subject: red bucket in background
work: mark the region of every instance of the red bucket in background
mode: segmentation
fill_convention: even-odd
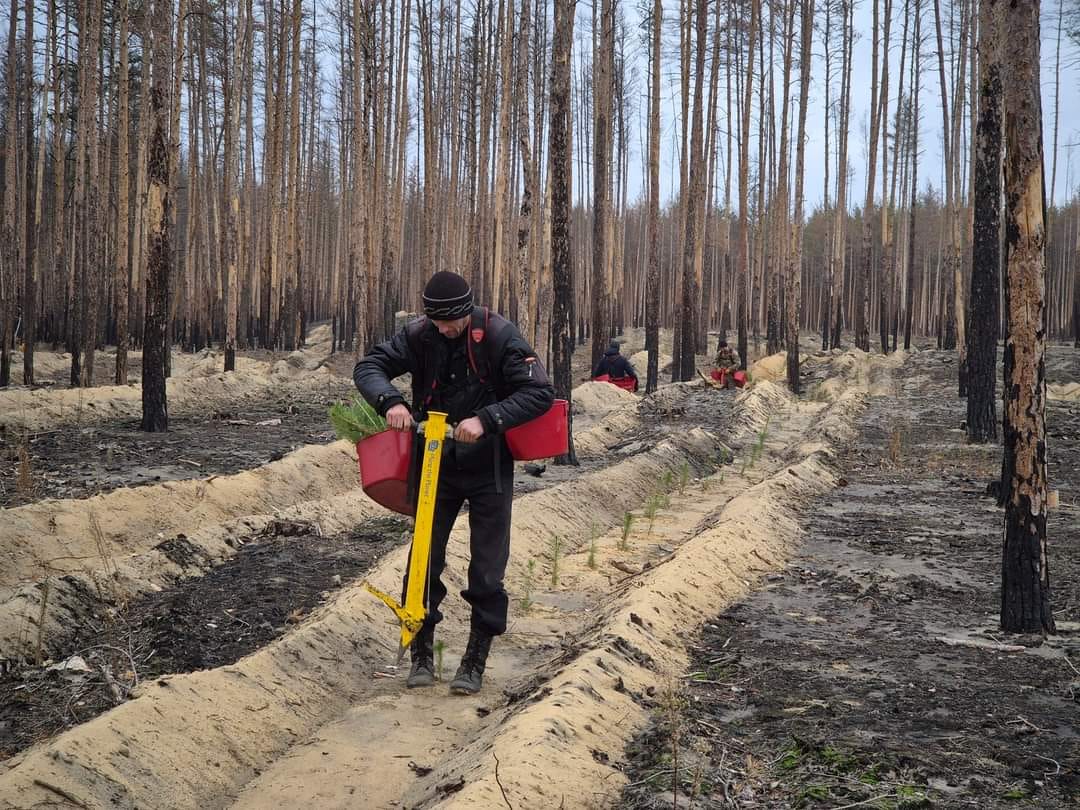
[[[543,415],[505,432],[506,441],[514,460],[525,461],[555,457],[566,454],[569,446],[568,419],[569,408],[566,400],[556,399],[550,409]]]
[[[602,374],[592,378],[593,382],[607,382],[628,391],[633,392],[637,390],[637,382],[634,378],[629,376],[618,378],[613,378],[606,374]]]
[[[733,374],[733,380],[736,387],[741,388],[745,386],[747,381],[747,377],[746,372],[742,371],[735,371]]]
[[[393,511],[410,516],[414,513],[408,499],[408,482],[412,445],[412,432],[387,430],[361,440],[356,444],[362,487],[365,493],[377,503]]]

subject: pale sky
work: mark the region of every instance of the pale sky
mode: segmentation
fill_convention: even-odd
[[[939,189],[942,185],[941,105],[932,2],[923,0],[923,68],[920,97],[920,146],[919,185],[922,191],[929,182]],[[1080,169],[1080,55],[1075,45],[1062,35],[1058,159],[1055,194],[1058,204],[1077,194]],[[855,78],[853,82],[851,132],[849,138],[849,162],[853,172],[847,198],[852,206],[861,206],[865,199],[866,134],[869,124],[872,4],[866,0],[855,8],[855,28],[862,34],[854,47]],[[805,190],[808,212],[821,202],[824,177],[824,63],[820,37],[815,35],[807,131]],[[670,76],[678,65],[664,65],[668,77],[662,80],[662,104],[664,115],[661,156],[661,196],[669,200],[678,185],[678,90]],[[1043,3],[1043,93],[1047,194],[1051,178],[1055,42],[1057,31],[1057,2]],[[891,130],[895,109],[903,19],[899,13],[894,18],[891,37],[889,118]],[[646,92],[644,78],[646,54],[643,49],[637,54],[641,97],[636,102],[639,120],[634,140],[645,131]],[[644,180],[640,162],[641,145],[635,141],[631,170],[630,200],[641,190],[634,180]],[[590,7],[579,4],[578,33],[588,33]],[[835,127],[830,122],[830,146],[833,151],[830,169],[830,185],[835,189]],[[839,54],[833,60],[833,102],[839,91]],[[638,10],[630,4],[623,4],[628,21],[637,21]],[[793,76],[794,110],[797,106],[797,70]],[[677,60],[678,53],[667,46],[664,58]],[[757,139],[752,133],[751,154],[756,155]],[[894,0],[894,6],[903,10],[904,0]],[[723,105],[724,87],[721,78],[720,94]],[[778,85],[782,76],[778,67],[776,81]],[[721,128],[726,126],[725,116],[721,114]]]

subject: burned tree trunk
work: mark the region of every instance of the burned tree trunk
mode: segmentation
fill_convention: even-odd
[[[114,382],[118,385],[126,385],[128,381],[128,364],[129,276],[129,193],[130,171],[129,138],[129,87],[128,32],[129,12],[127,0],[121,0],[117,7],[120,18],[120,50],[118,90],[118,156],[116,248],[116,261],[114,270],[115,298],[115,318],[117,334],[117,344]]]
[[[814,12],[814,0],[802,0],[800,67],[800,103],[796,142],[795,187],[795,202],[790,264],[786,278],[786,311],[787,377],[789,387],[793,394],[798,395],[800,391],[799,327],[801,294],[802,254],[804,231],[804,195],[805,139],[810,70],[812,55],[812,24]]]
[[[151,92],[151,120],[145,124],[153,127],[148,154],[148,252],[145,276],[147,286],[142,364],[142,414],[141,429],[150,432],[166,432],[168,427],[165,368],[167,346],[168,292],[171,256],[170,150],[166,136],[166,112],[164,83],[168,74],[167,45],[171,22],[171,2],[156,0],[154,7],[155,20],[153,34],[153,86]]]
[[[645,318],[646,324],[646,346],[648,357],[646,391],[650,394],[657,389],[659,368],[659,309],[660,289],[659,244],[659,148],[660,126],[660,35],[663,16],[662,0],[653,0],[653,16],[651,26],[649,136],[649,192],[647,221],[648,265],[646,284]]]
[[[683,190],[685,228],[683,245],[681,319],[682,331],[680,335],[679,368],[676,376],[679,381],[692,380],[695,369],[696,327],[694,320],[699,291],[695,267],[695,252],[700,229],[697,217],[701,216],[705,190],[703,147],[703,82],[705,71],[705,55],[707,47],[707,21],[708,9],[704,0],[696,2],[696,47],[692,121],[688,175],[688,194]]]
[[[1054,632],[1055,626],[1051,608],[1046,536],[1047,488],[1045,414],[1045,215],[1040,76],[1039,3],[1007,5],[1003,10],[1002,31],[1008,31],[1003,53],[1006,150],[1005,166],[1007,271],[1006,304],[1008,335],[1006,345],[1005,456],[1012,461],[1006,486],[1000,623],[1003,630],[1013,632]]]
[[[1002,79],[1000,71],[999,40],[995,23],[995,0],[981,0],[979,10],[979,106],[976,136],[974,217],[970,308],[972,316],[968,333],[968,375],[967,430],[969,442],[982,443],[996,440],[996,355],[999,312],[1000,225],[1002,112],[1001,107]]]
[[[571,362],[574,345],[574,328],[572,258],[570,238],[570,124],[570,61],[576,0],[556,0],[552,46],[551,107],[549,158],[552,164],[551,254],[554,297],[551,328],[553,381],[557,397],[570,400],[572,387]],[[560,464],[577,464],[572,445],[569,454],[555,460]]]

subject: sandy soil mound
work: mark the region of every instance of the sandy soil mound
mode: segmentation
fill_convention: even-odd
[[[756,382],[764,380],[775,381],[786,379],[787,352],[784,351],[761,358],[750,367],[751,378]]]
[[[1047,386],[1047,394],[1048,398],[1064,401],[1080,401],[1080,383],[1071,383],[1067,384],[1051,384]]]
[[[907,357],[907,353],[900,351],[885,355],[864,352],[858,349],[851,349],[840,354],[835,353],[821,364],[830,376],[807,393],[812,398],[834,402],[848,390],[852,389],[876,396],[893,396],[902,380],[900,370]]]
[[[801,535],[795,509],[835,485],[835,472],[820,453],[783,468],[735,498],[718,515],[716,525],[692,537],[667,561],[635,578],[634,585],[603,610],[598,624],[587,633],[573,660],[558,672],[538,695],[491,734],[476,741],[453,760],[465,787],[439,806],[453,808],[497,806],[505,789],[513,806],[609,806],[625,778],[610,763],[610,751],[617,756],[634,731],[649,719],[648,705],[662,712],[665,694],[675,695],[674,681],[685,673],[687,634],[698,627],[701,620],[747,592],[763,571],[780,566]],[[850,421],[852,403],[838,404]],[[598,797],[572,805],[574,797]]]
[[[396,647],[396,627],[385,607],[357,586],[348,587],[285,637],[229,667],[143,683],[136,699],[8,761],[0,782],[0,803],[15,808],[62,802],[83,807],[312,807],[464,806],[468,807],[604,807],[625,780],[615,765],[625,742],[663,701],[663,679],[682,673],[688,634],[707,616],[750,587],[754,579],[780,563],[797,536],[795,509],[834,483],[825,447],[800,449],[808,440],[829,441],[859,406],[860,398],[846,393],[826,409],[820,402],[794,403],[781,386],[765,383],[738,395],[732,438],[744,453],[759,430],[763,451],[757,466],[729,467],[710,477],[725,450],[716,438],[684,422],[670,438],[610,467],[520,498],[515,502],[513,549],[507,585],[515,602],[551,582],[537,614],[549,619],[539,635],[530,619],[500,649],[479,699],[452,701],[440,690],[405,692],[400,681],[375,678]],[[594,571],[585,553],[611,553],[626,514],[665,493],[671,497],[663,515],[638,513],[629,569]],[[461,520],[451,537],[446,584],[452,594],[465,585],[467,520]],[[397,590],[408,549],[390,553],[369,576],[383,590]],[[460,598],[446,603],[450,648],[461,645],[467,614]],[[700,382],[672,386],[664,400],[676,411],[680,393],[705,392]],[[560,562],[581,578],[558,588]],[[627,407],[607,418],[625,418]]]
[[[85,806],[199,808],[219,804],[282,753],[364,694],[376,703],[385,690],[365,676],[389,658],[396,642],[387,609],[355,585],[285,638],[227,668],[158,680],[140,688],[138,698],[6,763],[9,769],[0,779],[0,797],[11,807],[30,807],[62,797]],[[521,498],[515,506],[513,579],[523,576],[527,559],[540,558],[556,532],[570,545],[586,541],[590,524],[616,525],[625,511],[652,491],[660,475],[687,460],[696,465],[713,451],[716,442],[698,430],[598,473]],[[468,533],[462,520],[451,538],[449,589],[461,588]],[[370,579],[388,591],[397,588],[407,549],[388,555]],[[383,736],[369,733],[351,742],[369,747],[371,757],[378,759]],[[392,715],[428,727],[431,719],[402,709]],[[392,700],[411,700],[392,684]],[[347,784],[337,781],[324,786],[345,791]],[[458,600],[448,610],[462,616]],[[404,772],[405,761],[392,764]]]
[[[246,515],[269,515],[294,505],[342,494],[361,498],[373,510],[380,509],[357,493],[356,450],[345,441],[327,445],[310,445],[264,467],[234,475],[117,490],[87,499],[44,501],[3,511],[4,522],[0,532],[0,656],[23,647],[38,634],[30,628],[38,623],[43,579],[69,577],[71,588],[125,590],[141,588],[142,578],[135,570],[126,574],[134,583],[124,584],[123,567],[135,564],[132,559],[163,546],[166,553],[171,539],[181,535],[185,540],[202,529]]]
[[[629,357],[629,361],[634,367],[640,378],[644,379],[647,373],[648,363],[648,352],[644,350],[635,353]],[[670,354],[666,354],[661,351],[658,360],[658,373],[662,374],[666,372],[670,372],[670,367],[673,359]]]
[[[572,407],[574,415],[603,416],[611,411],[629,403],[636,403],[637,398],[633,393],[606,382],[594,382],[590,381],[581,384],[572,390]]]
[[[227,374],[222,371],[223,355],[209,349],[193,355],[177,352],[173,353],[174,373],[166,382],[170,412],[186,412],[225,406],[232,402],[265,396],[277,390],[284,382],[300,380],[307,385],[328,381],[331,373],[325,366],[331,343],[329,326],[321,325],[312,330],[306,347],[273,364],[247,358],[238,358],[236,371]],[[87,389],[14,388],[0,393],[0,430],[39,430],[60,424],[93,422],[105,419],[136,418],[141,414],[141,387],[135,384],[124,386],[99,386]]]

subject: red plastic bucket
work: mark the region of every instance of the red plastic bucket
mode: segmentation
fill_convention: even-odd
[[[722,385],[724,384],[727,371],[726,368],[714,368],[711,372],[711,377],[714,381],[718,381]]]
[[[747,379],[746,372],[742,371],[735,371],[733,374],[733,379],[736,387],[741,388],[746,385]]]
[[[606,374],[602,374],[592,379],[596,382],[607,382],[628,391],[633,392],[637,390],[637,381],[632,377],[613,378]]]
[[[393,511],[408,515],[413,514],[408,495],[408,482],[412,445],[412,432],[387,430],[361,440],[356,444],[362,487],[365,493],[377,503]]]
[[[519,426],[506,431],[505,438],[514,460],[524,461],[548,458],[567,454],[569,445],[568,426],[568,415],[569,409],[567,400],[556,399],[551,407],[545,414]]]

